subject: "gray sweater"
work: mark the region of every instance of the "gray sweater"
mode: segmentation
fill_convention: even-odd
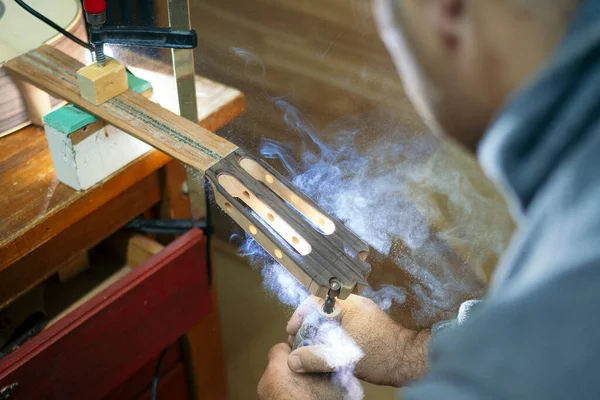
[[[424,379],[406,390],[403,398],[407,400],[438,399],[600,399],[600,0],[583,0],[569,31],[550,62],[527,87],[515,94],[485,136],[479,150],[479,158],[487,174],[504,189],[518,222],[518,229],[498,267],[485,302],[479,305],[467,321],[437,334],[432,341],[430,371]]]

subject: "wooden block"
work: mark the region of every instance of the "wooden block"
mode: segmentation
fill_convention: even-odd
[[[126,262],[126,265],[131,268],[136,267],[152,256],[161,251],[164,247],[160,244],[145,236],[140,235],[136,235],[131,237],[128,243]]]
[[[99,105],[126,91],[128,87],[126,70],[123,65],[113,59],[107,57],[105,65],[101,67],[96,63],[84,67],[78,70],[77,75],[81,96],[86,100],[96,105]]]
[[[83,252],[76,253],[68,260],[64,264],[60,266],[57,275],[60,282],[63,283],[78,275],[82,272],[86,270],[90,267],[89,259],[87,251],[81,251]]]

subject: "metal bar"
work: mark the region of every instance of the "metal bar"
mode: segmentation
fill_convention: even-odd
[[[172,49],[172,58],[174,74],[176,80],[179,103],[179,112],[181,116],[193,122],[198,122],[194,74],[194,63],[193,50],[183,49]],[[189,14],[189,0],[168,0],[169,21],[171,29],[178,30],[190,30],[191,26]]]
[[[175,30],[168,28],[146,27],[108,26],[103,26],[100,28],[91,30],[90,38],[93,43],[113,44],[125,46],[140,47],[168,48],[183,49],[192,49],[196,47],[197,43],[197,39],[195,31],[189,30]]]
[[[178,95],[179,109],[180,115],[189,120],[198,123],[197,102],[195,87],[195,75],[193,50],[181,49],[171,49],[172,57],[173,70],[176,81],[176,87]],[[192,218],[197,219],[207,217],[206,196],[204,186],[204,180],[202,175],[187,168],[187,179],[191,208]],[[189,11],[189,0],[168,0],[169,22],[171,29],[182,30],[191,30],[191,25]]]

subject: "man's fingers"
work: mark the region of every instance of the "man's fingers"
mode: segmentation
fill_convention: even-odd
[[[330,366],[322,356],[326,351],[326,345],[315,345],[313,346],[307,346],[298,348],[289,354],[288,359],[288,366],[292,371],[300,373],[318,373],[333,372],[334,368]]]
[[[322,304],[322,300],[312,294],[297,308],[287,324],[286,331],[288,335],[295,336],[304,321],[305,318],[314,312],[317,312],[317,308]],[[342,320],[348,309],[361,308],[378,308],[371,300],[355,295],[351,295],[345,300],[337,300],[337,305],[340,309],[340,314],[339,319]]]
[[[276,363],[278,359],[279,360],[287,358],[290,354],[292,350],[290,346],[286,343],[279,343],[271,348],[268,354],[268,359],[269,363],[274,362]]]
[[[257,394],[260,399],[272,399],[282,379],[288,375],[289,375],[289,369],[287,366],[287,359],[292,349],[285,343],[280,343],[271,348],[268,354],[268,365],[257,387]]]
[[[302,324],[306,316],[313,312],[318,301],[317,297],[311,295],[298,307],[290,319],[287,325],[286,330],[289,335],[294,336],[297,332]]]

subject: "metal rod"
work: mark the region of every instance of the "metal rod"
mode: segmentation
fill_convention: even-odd
[[[197,99],[196,94],[194,58],[193,49],[177,49],[171,48],[173,72],[176,81],[179,109],[179,115],[193,122],[198,123]],[[204,175],[199,171],[186,167],[186,177],[190,207],[190,212],[192,219],[205,219],[207,223],[206,235],[208,278],[210,285],[212,280],[211,270],[212,266],[211,224],[210,209],[208,205],[208,197],[206,193]],[[170,28],[176,30],[191,30],[189,0],[168,0],[168,11]]]
[[[181,49],[171,49],[173,70],[176,81],[176,88],[178,96],[179,110],[180,115],[193,122],[198,123],[197,100],[195,86],[195,74],[193,50]],[[191,215],[193,219],[208,218],[208,208],[206,204],[207,198],[205,190],[203,175],[199,172],[187,168],[186,173],[191,209]],[[191,26],[189,10],[189,0],[168,0],[169,21],[171,29],[182,30],[190,30]]]
[[[198,117],[196,99],[195,82],[194,59],[193,50],[183,49],[171,49],[173,70],[176,81],[176,87],[178,95],[179,105],[179,112],[181,116],[193,122],[198,123]],[[168,5],[169,21],[171,29],[178,30],[190,30],[191,26],[189,12],[189,0],[168,0]]]

